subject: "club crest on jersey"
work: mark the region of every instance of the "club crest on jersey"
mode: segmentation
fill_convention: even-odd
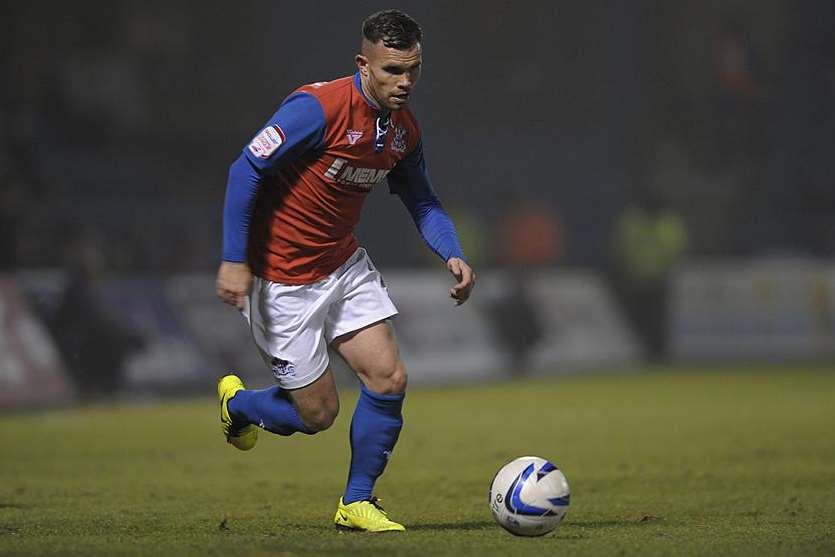
[[[390,147],[393,152],[401,153],[405,152],[406,148],[406,143],[407,131],[405,127],[399,126],[395,126],[393,129],[393,136]]]
[[[349,165],[347,160],[340,158],[336,158],[325,173],[324,176],[340,184],[353,186],[363,190],[370,190],[385,179],[390,170],[386,169],[366,168],[360,168]]]
[[[259,133],[252,141],[248,147],[251,153],[255,156],[261,159],[267,159],[285,142],[285,135],[279,126],[273,125],[266,128]]]
[[[360,130],[349,129],[346,134],[348,141],[350,145],[354,145],[362,136],[364,132]]]

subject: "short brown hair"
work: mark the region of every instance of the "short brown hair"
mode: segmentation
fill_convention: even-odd
[[[407,50],[411,48],[422,40],[422,31],[418,23],[408,15],[400,11],[391,9],[378,12],[371,15],[363,22],[362,31],[364,38],[374,44],[382,41],[386,47],[401,50]]]

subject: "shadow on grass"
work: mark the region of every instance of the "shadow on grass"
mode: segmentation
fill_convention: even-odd
[[[465,531],[497,528],[497,524],[494,521],[483,521],[459,522],[433,523],[427,523],[408,525],[408,530],[426,531],[431,530],[454,530]],[[577,529],[606,529],[641,526],[641,522],[633,520],[607,520],[603,521],[573,521],[564,523],[560,528],[564,530]]]
[[[631,520],[604,520],[602,521],[572,521],[563,523],[557,530],[558,537],[575,537],[579,534],[578,530],[611,529],[629,527],[642,527],[641,521]],[[495,522],[490,520],[458,522],[445,522],[410,524],[406,525],[407,531],[473,531],[500,528]],[[285,531],[306,532],[337,532],[348,535],[362,535],[364,532],[338,531],[330,524],[324,525],[296,524],[284,524]]]
[[[410,525],[406,526],[408,530],[414,530],[418,531],[429,530],[479,530],[497,527],[494,521],[474,521],[472,522],[458,522],[436,523],[427,523]]]
[[[607,520],[605,521],[574,521],[566,522],[560,527],[567,528],[576,527],[576,528],[599,529],[631,527],[642,526],[641,521],[631,520]]]

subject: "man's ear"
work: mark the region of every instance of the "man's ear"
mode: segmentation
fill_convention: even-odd
[[[355,60],[358,69],[363,76],[368,77],[368,58],[361,54],[356,54]]]

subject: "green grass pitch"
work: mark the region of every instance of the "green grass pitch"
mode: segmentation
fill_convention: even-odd
[[[404,433],[377,491],[393,518],[407,524],[407,533],[379,535],[335,532],[331,520],[348,464],[347,429],[355,395],[346,392],[340,418],[332,429],[314,437],[281,438],[263,434],[255,451],[239,453],[221,439],[215,399],[95,407],[0,417],[0,555],[16,555],[362,555],[835,555],[835,369],[749,369],[714,371],[658,370],[637,374],[585,375],[479,386],[413,389],[406,399]],[[494,524],[487,505],[487,487],[495,471],[508,460],[529,453],[552,459],[566,473],[572,488],[572,503],[565,522],[548,536],[530,539],[512,537]]]

